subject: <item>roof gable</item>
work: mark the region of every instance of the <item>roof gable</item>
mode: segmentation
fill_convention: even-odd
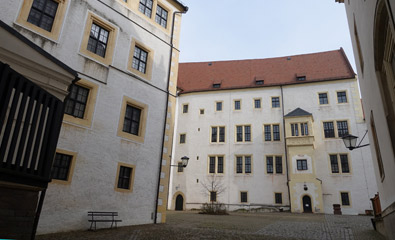
[[[312,114],[300,108],[296,108],[296,109],[285,115],[284,117],[292,117],[307,116],[312,116]]]

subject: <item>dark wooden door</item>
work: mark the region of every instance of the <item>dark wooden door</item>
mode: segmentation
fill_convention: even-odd
[[[180,211],[184,210],[183,209],[183,200],[184,202],[182,195],[178,195],[176,198],[176,205],[175,210]]]
[[[312,211],[311,198],[308,196],[304,196],[303,199],[303,207],[304,213],[312,213]]]

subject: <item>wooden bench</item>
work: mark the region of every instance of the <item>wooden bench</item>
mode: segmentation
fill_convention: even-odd
[[[115,227],[117,227],[117,222],[121,222],[123,221],[114,218],[118,216],[118,212],[103,212],[89,211],[87,216],[92,218],[87,220],[91,223],[89,231],[90,229],[91,231],[94,224],[94,230],[96,230],[96,223],[99,222],[111,222],[111,227],[109,228],[112,228],[115,222]]]

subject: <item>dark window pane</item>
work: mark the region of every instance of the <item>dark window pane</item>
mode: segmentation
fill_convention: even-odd
[[[53,24],[56,14],[58,6],[58,2],[51,0],[34,0],[31,8],[29,14],[27,21],[47,31],[51,32]]]
[[[217,129],[219,128],[215,127],[212,127],[212,131],[211,142],[217,142]]]
[[[298,128],[298,124],[297,123],[295,124],[291,124],[291,135],[294,136],[299,136]]]
[[[180,161],[177,166],[177,172],[183,172],[184,169],[182,164]]]
[[[280,106],[280,102],[279,97],[272,97],[272,108],[279,108]]]
[[[128,105],[126,107],[125,117],[124,120],[123,131],[126,132],[130,133],[134,135],[139,135],[140,122],[141,112],[142,110],[138,108]]]
[[[340,137],[342,137],[348,135],[348,125],[347,121],[337,121],[338,135]]]
[[[338,103],[347,103],[347,99],[346,92],[344,91],[340,92],[337,92]]]
[[[186,105],[183,105],[183,113],[188,113],[188,104],[184,104]]]
[[[65,112],[66,114],[71,115],[78,118],[83,118],[86,107],[87,102],[89,93],[89,89],[75,84],[72,84],[70,92],[68,97],[66,100]]]
[[[280,156],[276,156],[275,159],[276,163],[275,161],[276,165],[276,173],[281,173],[283,172],[282,161],[282,157]]]
[[[180,143],[182,144],[186,142],[186,135],[184,134],[180,134]]]
[[[249,156],[245,156],[245,173],[251,173],[251,157]]]
[[[267,173],[273,173],[273,158],[272,156],[268,156],[266,157],[267,165]]]
[[[222,111],[222,102],[216,102],[216,111]]]
[[[215,173],[215,157],[210,157],[209,160],[210,161],[209,164],[209,173]]]
[[[219,127],[219,142],[225,142],[225,127]]]
[[[319,96],[319,100],[320,104],[328,104],[328,102],[327,93],[320,93]]]
[[[300,126],[301,134],[302,136],[306,136],[309,135],[308,130],[308,124],[306,123],[301,123]]]
[[[280,141],[280,130],[279,125],[273,125],[273,141]]]
[[[217,157],[217,173],[223,173],[223,163],[224,165],[223,161],[223,157]]]
[[[341,165],[342,169],[342,173],[348,173],[350,172],[349,167],[348,159],[348,155],[344,154],[341,154],[340,157]]]
[[[241,192],[241,202],[248,202],[247,193],[248,192]]]
[[[52,168],[52,178],[55,179],[67,181],[71,164],[72,158],[72,156],[58,153],[56,153]]]
[[[334,126],[333,122],[325,122],[323,123],[324,131],[325,138],[334,138],[335,136]]]
[[[242,157],[237,157],[236,159],[237,163],[236,164],[236,172],[238,173],[242,173],[243,165],[242,167],[243,162]]]
[[[275,193],[275,203],[278,204],[282,204],[282,193]]]
[[[133,55],[132,68],[133,68],[143,73],[146,73],[146,69],[148,52],[145,51],[141,48],[137,46],[135,46],[134,54]],[[185,104],[184,106],[186,106]]]
[[[132,170],[132,168],[123,166],[120,166],[118,182],[118,188],[126,189],[130,189],[130,182]]]
[[[271,125],[264,125],[264,129],[265,141],[271,141]]]
[[[159,5],[157,5],[156,15],[155,17],[155,21],[163,27],[166,28],[167,24],[167,20],[168,12]]]
[[[261,100],[259,99],[255,99],[254,102],[255,108],[261,108]]]
[[[244,126],[245,140],[246,142],[250,142],[251,140],[251,127],[249,126]]]
[[[339,168],[337,155],[330,155],[331,169],[332,173],[339,173]]]
[[[307,160],[305,159],[301,159],[303,160],[297,160],[297,170],[306,170],[308,169],[307,164]]]
[[[234,101],[234,106],[235,110],[240,110],[241,108],[241,103],[238,99],[237,101]]]
[[[242,126],[237,126],[236,128],[236,132],[237,136],[235,137],[237,137],[236,141],[238,142],[242,142],[243,140],[243,133]]]
[[[145,14],[146,16],[151,17],[153,1],[151,0],[140,0],[139,7],[139,11]]]
[[[350,204],[349,198],[349,194],[347,192],[343,192],[342,191],[341,196],[342,205],[349,206]]]
[[[109,31],[94,23],[92,23],[90,34],[87,47],[87,50],[92,52],[104,58],[106,50],[109,33]]]
[[[211,191],[210,194],[210,201],[212,202],[216,202],[217,200],[216,201],[217,196],[217,192],[213,191]]]

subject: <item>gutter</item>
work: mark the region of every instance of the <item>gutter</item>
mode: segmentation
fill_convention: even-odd
[[[174,31],[175,15],[178,14],[184,14],[188,11],[188,7],[185,7],[185,11],[177,11],[173,12],[173,18],[171,31],[170,48],[169,64],[168,71],[167,82],[167,86],[166,103],[164,115],[164,121],[162,137],[162,145],[160,150],[161,150],[159,158],[159,169],[157,187],[157,191],[155,205],[154,224],[157,224],[158,202],[159,198],[160,187],[160,183],[162,168],[162,158],[164,147],[165,136],[166,128],[167,117],[169,98],[170,93],[169,91],[171,72],[171,67],[173,50],[174,46],[173,47]]]

